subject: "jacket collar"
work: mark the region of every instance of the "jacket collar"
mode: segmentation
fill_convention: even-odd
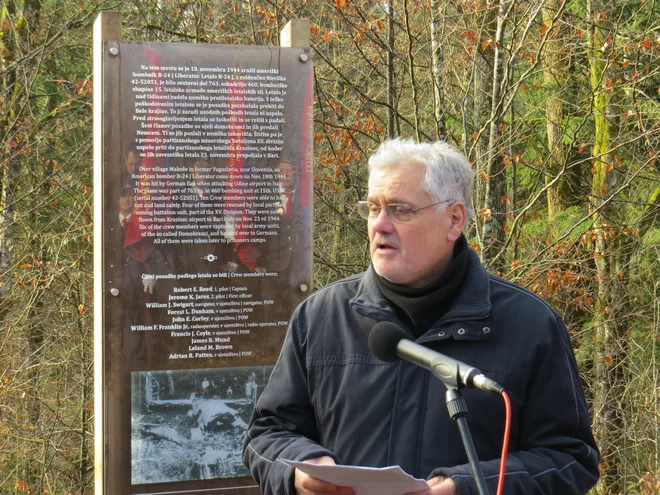
[[[468,247],[469,251],[469,256],[465,279],[447,312],[434,324],[428,332],[417,340],[418,342],[448,338],[453,335],[457,339],[480,339],[486,337],[490,330],[483,326],[483,320],[489,316],[491,310],[489,274],[481,265],[478,255],[473,249]],[[405,327],[398,318],[391,304],[378,289],[372,264],[364,274],[355,296],[349,302],[352,308],[360,314],[378,321],[390,321]]]

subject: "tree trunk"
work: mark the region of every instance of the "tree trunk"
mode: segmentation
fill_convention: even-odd
[[[3,125],[0,129],[0,145],[4,151],[2,155],[2,167],[0,189],[0,321],[7,308],[6,303],[12,287],[12,275],[14,232],[15,198],[16,184],[22,166],[14,136],[19,127],[24,107],[24,89],[19,83],[21,66],[16,62],[21,59],[24,50],[29,50],[32,44],[30,36],[39,20],[41,5],[40,0],[27,0],[21,3],[18,12],[16,2],[3,3],[0,19],[0,52],[2,52],[2,93],[9,96],[9,102],[4,108]]]
[[[394,10],[392,2],[387,2],[387,18],[388,40],[387,63],[387,100],[388,104],[387,115],[388,139],[392,139],[398,135],[395,113],[395,90],[394,51],[395,47],[394,26]]]
[[[414,121],[414,129],[417,142],[420,142],[420,135],[421,127],[418,102],[418,91],[415,71],[414,56],[414,42],[411,30],[408,6],[408,0],[404,0],[404,14],[406,33],[408,41],[408,49],[407,53],[408,69],[411,87],[411,92]]]
[[[493,37],[488,39],[485,49],[492,53],[492,78],[489,98],[491,105],[488,121],[488,135],[485,166],[485,173],[488,180],[485,185],[484,200],[484,213],[482,217],[481,257],[483,263],[495,272],[499,271],[504,261],[504,257],[500,255],[495,263],[493,261],[497,254],[504,248],[506,215],[506,204],[503,200],[506,193],[506,171],[503,159],[504,150],[501,130],[504,114],[503,96],[506,78],[503,68],[504,49],[503,48],[504,34],[513,3],[513,1],[500,3],[495,21],[496,29]],[[493,39],[495,43],[487,43]]]
[[[14,209],[16,181],[18,177],[20,169],[20,161],[15,155],[10,146],[7,150],[8,156],[2,161],[6,164],[2,169],[2,174],[0,186],[0,322],[4,320],[4,315],[8,308],[9,302],[9,297],[13,283],[13,273],[12,266],[13,262],[14,224],[15,209]]]
[[[436,124],[436,136],[440,139],[444,139],[446,135],[446,127],[444,117],[444,80],[444,54],[441,46],[440,33],[440,0],[431,0],[431,11],[432,15],[431,30],[432,62],[432,71],[434,94],[434,116]]]
[[[559,177],[547,190],[547,213],[549,218],[555,214],[564,210],[567,206],[569,195],[569,188],[567,168],[570,150],[569,145],[561,140],[565,137],[565,116],[564,103],[570,63],[570,54],[565,50],[566,38],[559,19],[562,15],[565,5],[565,0],[547,0],[543,12],[543,24],[549,32],[545,53],[542,60],[544,82],[548,92],[546,103],[546,126],[548,149],[547,172],[545,179],[546,185]]]
[[[624,437],[623,422],[622,392],[626,386],[627,326],[626,287],[630,242],[610,221],[617,216],[611,200],[616,180],[616,172],[613,167],[612,146],[611,140],[617,129],[615,121],[610,118],[613,93],[606,83],[612,61],[610,57],[614,34],[608,21],[613,5],[605,0],[588,0],[590,87],[593,93],[593,106],[595,129],[595,142],[593,152],[592,187],[590,201],[595,229],[594,233],[593,252],[596,267],[598,288],[594,316],[596,351],[594,359],[593,416],[594,434],[602,455],[601,478],[596,488],[597,493],[603,495],[622,492],[624,486],[620,461]]]
[[[20,163],[10,135],[5,133],[15,127],[17,110],[14,98],[16,94],[14,90],[17,78],[16,69],[8,69],[13,63],[18,51],[16,47],[15,35],[12,24],[16,15],[14,3],[9,3],[3,7],[0,19],[0,51],[4,56],[0,58],[2,73],[2,94],[11,95],[11,99],[4,109],[3,124],[0,128],[0,146],[2,150],[0,193],[0,321],[4,320],[3,314],[7,311],[9,303],[8,298],[10,294],[13,280],[12,267],[13,262],[14,222],[15,211],[14,207],[16,182],[20,171]]]
[[[488,168],[488,148],[490,127],[488,123],[492,106],[492,93],[494,54],[494,49],[484,48],[483,41],[494,38],[496,29],[497,18],[495,9],[487,2],[480,0],[477,7],[476,26],[478,30],[478,41],[475,48],[474,57],[474,87],[473,108],[475,135],[474,152],[476,182],[474,206],[477,213],[476,222],[476,229],[481,251],[481,258],[484,263],[484,246],[487,241],[482,237],[486,234],[490,240],[490,231],[493,226],[483,221],[485,217],[479,212],[487,207],[487,197],[486,193],[487,185],[485,181],[490,179],[487,174]]]

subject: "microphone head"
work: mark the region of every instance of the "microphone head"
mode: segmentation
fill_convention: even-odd
[[[391,322],[384,321],[376,323],[369,334],[369,346],[373,354],[379,359],[386,362],[396,362],[400,359],[397,355],[397,346],[400,340],[409,338],[407,332],[399,326]]]

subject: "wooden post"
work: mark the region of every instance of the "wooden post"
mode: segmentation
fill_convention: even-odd
[[[311,47],[310,38],[310,29],[311,25],[309,19],[291,19],[280,32],[280,47],[297,48],[302,48],[308,51]]]
[[[103,259],[104,239],[103,231],[104,203],[104,186],[109,184],[105,164],[113,160],[118,164],[120,159],[120,136],[118,125],[108,125],[104,115],[104,107],[116,109],[119,97],[118,86],[119,72],[118,47],[110,46],[111,42],[121,40],[122,23],[121,12],[101,12],[94,24],[94,188],[94,329],[94,365],[95,449],[95,494],[104,495],[106,486],[105,471],[105,448],[106,438],[105,409],[107,405],[105,401],[104,378],[107,372],[104,349],[105,333],[104,309],[107,301],[109,287],[104,287]],[[111,77],[112,81],[108,80],[107,76]],[[112,55],[110,50],[117,53]]]

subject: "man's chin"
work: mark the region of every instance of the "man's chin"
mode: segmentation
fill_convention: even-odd
[[[376,263],[373,264],[375,272],[380,276],[384,278],[391,283],[399,285],[405,285],[406,281],[404,275],[400,273],[396,270],[390,269],[387,267],[380,266]]]

